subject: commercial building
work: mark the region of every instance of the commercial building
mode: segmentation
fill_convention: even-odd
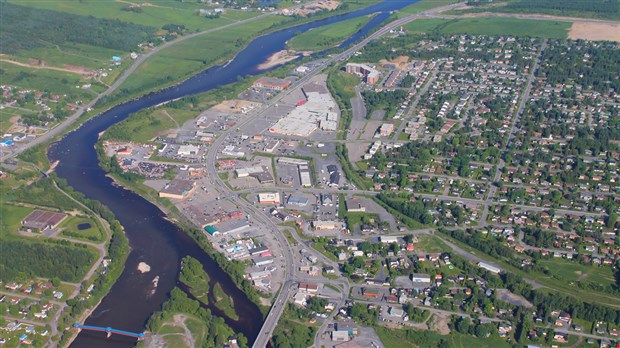
[[[188,156],[197,155],[200,149],[200,147],[195,145],[181,145],[176,153],[180,156]]]
[[[35,210],[27,216],[23,221],[22,219],[21,225],[27,228],[33,228],[38,229],[42,231],[55,228],[66,218],[67,214],[46,211],[40,210]]]
[[[302,187],[310,187],[312,186],[312,182],[309,167],[307,164],[303,164],[305,165],[300,165],[298,166],[298,170],[300,181]]]
[[[402,318],[404,315],[404,311],[402,308],[390,307],[388,310],[389,315],[394,317],[398,317]]]
[[[312,83],[303,87],[302,90],[306,99],[298,103],[296,107],[287,115],[274,124],[268,131],[280,134],[300,136],[308,136],[319,127],[325,131],[336,131],[338,127],[338,108],[336,103],[325,86]]]
[[[308,200],[307,198],[303,196],[298,196],[292,195],[288,197],[287,204],[292,205],[294,205],[302,207],[307,205],[308,204]]]
[[[250,227],[248,220],[244,218],[237,218],[223,221],[213,226],[221,233],[226,234],[235,233],[240,232]]]
[[[383,236],[379,237],[381,242],[385,244],[397,243],[398,241],[398,237],[392,236]]]
[[[340,224],[336,221],[323,221],[315,220],[317,221],[312,221],[312,227],[316,230],[322,230],[337,229]]]
[[[346,199],[346,204],[347,212],[364,212],[366,211],[366,207],[362,206],[360,199],[356,197],[354,197],[347,200]]]
[[[319,288],[318,284],[313,283],[309,283],[301,282],[303,283],[299,283],[299,290],[303,292],[310,293],[317,293],[319,289]]]
[[[196,187],[196,183],[193,181],[176,179],[169,182],[159,193],[159,197],[165,198],[180,199],[184,199],[191,195]]]
[[[280,194],[279,192],[275,192],[273,193],[259,193],[258,198],[259,203],[264,204],[279,204],[281,203]]]
[[[345,68],[347,73],[355,74],[361,77],[365,82],[369,84],[373,84],[377,82],[380,76],[380,72],[373,68],[369,66],[364,64],[348,63]]]
[[[265,88],[278,91],[283,90],[292,84],[290,80],[268,77],[262,77],[254,82],[253,87],[260,88]]]
[[[346,342],[350,340],[349,333],[345,331],[332,331],[332,341],[335,342]]]
[[[263,266],[270,264],[271,264],[274,262],[273,257],[258,257],[252,259],[253,264],[258,267]]]
[[[351,323],[343,322],[338,322],[336,323],[335,324],[335,330],[338,331],[345,331],[349,333],[351,335],[357,335],[358,333],[358,328],[355,324]]]
[[[234,170],[239,178],[248,177],[248,176],[256,178],[261,184],[267,184],[274,183],[274,179],[269,170],[266,166],[255,166],[253,167],[241,168]]]

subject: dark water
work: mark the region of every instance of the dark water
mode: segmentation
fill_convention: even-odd
[[[124,228],[132,249],[127,261],[125,270],[101,303],[87,320],[85,324],[142,332],[150,315],[159,309],[177,283],[180,261],[184,256],[189,255],[199,260],[212,280],[218,282],[227,294],[233,297],[239,321],[231,320],[212,307],[213,313],[221,315],[236,332],[243,332],[251,344],[260,330],[262,319],[260,311],[235,285],[227,274],[221,270],[215,262],[205,254],[195,242],[172,223],[165,219],[165,215],[155,206],[136,194],[115,185],[98,166],[94,145],[98,138],[98,134],[137,111],[169,100],[210,90],[236,81],[238,76],[254,75],[262,72],[256,67],[273,54],[285,48],[285,43],[297,33],[325,25],[377,12],[384,12],[374,17],[369,24],[344,42],[343,46],[360,39],[385,19],[390,11],[399,9],[416,1],[396,1],[386,0],[376,5],[346,14],[278,31],[255,39],[228,64],[208,69],[175,86],[142,97],[117,106],[85,123],[50,148],[49,156],[51,160],[61,160],[55,171],[74,188],[92,199],[99,200],[113,211]],[[116,336],[106,339],[105,335],[83,331],[73,343],[72,347],[131,347],[136,340]],[[151,268],[150,272],[143,274],[136,270],[139,262],[146,262]],[[158,276],[158,287],[153,294],[153,279]]]
[[[83,224],[78,224],[77,227],[78,230],[85,230],[91,228],[91,224],[89,223],[81,223]]]

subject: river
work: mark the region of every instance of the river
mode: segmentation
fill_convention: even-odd
[[[168,221],[157,207],[135,193],[115,185],[98,165],[94,146],[98,139],[98,134],[137,111],[174,99],[210,90],[236,81],[239,76],[255,75],[263,72],[257,66],[275,53],[284,49],[287,41],[297,33],[344,20],[379,12],[367,25],[344,42],[342,47],[358,40],[386,19],[390,11],[397,10],[417,1],[385,0],[380,3],[342,15],[332,17],[277,31],[255,39],[226,65],[213,67],[199,73],[179,84],[119,105],[91,119],[50,147],[49,156],[51,161],[60,160],[55,170],[59,177],[66,179],[71,186],[91,199],[98,200],[111,209],[124,228],[132,249],[126,263],[126,268],[112,288],[87,320],[85,324],[142,332],[148,319],[153,312],[159,310],[173,288],[177,286],[180,261],[184,256],[189,255],[199,260],[210,277],[212,283],[217,282],[233,299],[240,320],[232,320],[210,305],[212,312],[222,317],[237,332],[242,332],[252,344],[262,325],[260,310],[235,285],[231,279],[196,243],[174,224]],[[104,334],[82,331],[71,347],[132,347],[136,340],[115,335],[106,339]],[[141,261],[150,265],[150,272],[140,273],[136,267]],[[158,288],[151,294],[153,278],[159,276]]]

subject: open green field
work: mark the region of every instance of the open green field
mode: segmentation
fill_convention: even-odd
[[[418,243],[414,244],[416,251],[422,251],[428,253],[439,253],[449,251],[450,249],[445,243],[434,236],[430,235],[420,234],[418,238]]]
[[[76,216],[70,216],[61,223],[60,228],[63,228],[61,235],[65,237],[78,239],[83,240],[96,242],[100,242],[104,240],[104,235],[100,229],[98,223],[92,219],[88,217]],[[83,228],[87,224],[91,226],[81,230],[77,228],[80,225],[84,225]]]
[[[313,29],[303,33],[300,33],[288,42],[289,48],[299,51],[318,51],[327,49],[336,45],[352,35],[366,24],[372,18],[369,16],[361,16],[363,17],[354,18],[322,27]]]
[[[572,24],[568,22],[506,18],[486,18],[444,19],[424,18],[415,20],[404,26],[411,32],[418,33],[436,31],[445,34],[464,33],[474,35],[501,35],[524,36],[562,39],[568,37],[568,31]]]
[[[203,30],[215,27],[254,15],[258,15],[258,12],[249,12],[233,10],[227,10],[225,14],[216,19],[208,19],[197,14],[197,10],[210,8],[197,2],[163,1],[153,2],[153,6],[139,6],[140,12],[122,10],[127,7],[129,3],[118,1],[96,1],[92,0],[80,1],[62,1],[52,0],[48,1],[26,0],[10,1],[20,5],[44,9],[60,11],[80,15],[111,19],[117,19],[138,24],[159,28],[166,24],[184,24],[190,31]]]
[[[197,116],[197,112],[189,110],[163,107],[156,109],[146,109],[135,114],[120,123],[115,125],[106,132],[106,139],[142,142],[148,142],[162,133],[162,131],[170,129],[175,129],[182,125],[185,121]]]
[[[408,6],[404,8],[398,12],[398,17],[403,17],[406,15],[419,13],[434,8],[444,6],[455,3],[460,2],[456,0],[421,0],[412,5]]]
[[[488,338],[478,338],[473,336],[461,334],[456,332],[452,332],[448,335],[444,336],[432,331],[421,331],[410,329],[389,329],[382,326],[376,326],[375,329],[380,339],[386,348],[417,347],[438,347],[442,341],[446,342],[450,348],[463,348],[467,347],[494,348],[512,347],[507,341],[494,335]]]
[[[252,36],[259,32],[266,30],[272,26],[288,19],[281,16],[268,16],[224,30],[201,35],[179,43],[169,48],[161,50],[152,56],[145,62],[121,85],[116,94],[121,93],[126,96],[146,89],[153,88],[179,80],[215,64],[223,63],[243,47]]]
[[[92,99],[94,95],[90,92],[76,87],[85,83],[89,83],[88,80],[82,79],[80,75],[73,73],[44,69],[38,69],[23,67],[5,62],[0,62],[0,68],[3,72],[2,77],[2,84],[17,86],[26,89],[30,89],[42,91],[48,91],[57,94],[66,94],[70,97],[81,98],[88,100]]]
[[[27,64],[38,63],[39,60],[44,61],[46,66],[58,67],[62,68],[66,65],[84,67],[93,69],[106,67],[112,63],[112,56],[118,56],[128,58],[128,53],[112,49],[68,42],[60,46],[53,46],[28,50],[23,50],[13,55],[7,55],[6,58]]]
[[[592,283],[599,284],[603,286],[613,285],[615,282],[613,271],[611,267],[587,265],[582,265],[576,262],[573,262],[562,259],[550,259],[548,260],[540,260],[538,263],[549,271],[551,276],[565,281],[574,282],[580,281],[584,283]]]
[[[29,214],[33,211],[33,208],[24,207],[7,204],[0,200],[0,236],[5,237],[10,234],[14,233],[18,230],[21,225],[21,221]]]

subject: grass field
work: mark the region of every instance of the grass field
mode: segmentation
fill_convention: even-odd
[[[14,234],[19,228],[21,225],[21,221],[29,214],[33,211],[33,208],[30,208],[6,204],[5,202],[0,201],[0,237],[5,237],[8,235]]]
[[[568,22],[563,22],[521,19],[507,18],[477,18],[457,19],[453,20],[447,19],[429,19],[425,18],[415,20],[409,23],[405,27],[411,32],[417,33],[424,32],[429,32],[435,30],[445,34],[464,33],[474,35],[502,35],[525,36],[562,39],[568,37],[568,31],[572,24]]]
[[[539,260],[540,265],[548,269],[551,275],[558,279],[573,282],[580,281],[586,283],[594,283],[606,286],[615,284],[615,281],[613,271],[610,267],[586,265],[582,265],[576,262],[572,262],[562,259]]]
[[[87,217],[71,216],[61,223],[60,228],[63,228],[61,235],[65,237],[72,238],[89,241],[99,242],[104,240],[104,235],[99,228],[98,224],[92,219]],[[91,226],[87,228],[79,231],[78,226],[82,224],[87,224]]]
[[[196,72],[218,63],[223,63],[230,58],[256,33],[267,29],[287,19],[280,16],[270,16],[224,30],[198,36],[179,43],[170,48],[164,49],[153,55],[134,72],[120,87],[116,92],[128,95],[139,92],[143,89],[154,88],[166,84],[170,84],[180,79],[187,77]]]
[[[370,20],[371,16],[364,16],[355,18],[318,28],[299,34],[289,41],[288,46],[292,49],[300,51],[318,51],[333,47],[352,35],[366,24]]]
[[[157,136],[161,134],[162,130],[175,129],[182,125],[186,121],[198,115],[197,112],[189,110],[170,108],[159,108],[157,109],[147,109],[139,112],[116,125],[108,131],[107,135],[110,139],[131,141],[140,142],[148,142]]]
[[[81,98],[85,100],[91,100],[94,96],[92,93],[76,87],[88,81],[77,74],[73,73],[43,69],[38,69],[23,67],[5,62],[0,62],[0,68],[3,72],[2,79],[2,84],[17,86],[26,89],[30,89],[42,91],[48,91],[61,95],[66,93],[68,97]]]
[[[488,338],[476,338],[476,337],[453,332],[448,335],[444,336],[432,331],[420,331],[409,329],[388,329],[379,325],[375,329],[380,339],[386,348],[417,347],[437,347],[443,341],[447,342],[449,348],[464,348],[468,347],[489,348],[496,348],[511,347],[511,345],[505,340],[493,335]]]
[[[140,6],[141,12],[124,11],[128,4],[120,1],[59,1],[55,0],[45,1],[27,0],[29,1],[10,1],[21,5],[59,11],[87,16],[93,16],[99,18],[117,19],[138,24],[159,28],[166,24],[183,24],[191,31],[208,29],[232,22],[232,20],[247,18],[247,16],[258,15],[258,12],[249,12],[229,10],[219,19],[208,19],[197,14],[198,9],[204,9],[208,7],[195,2],[163,1],[154,2],[154,6]]]
[[[418,251],[422,251],[428,253],[439,253],[448,251],[451,249],[447,245],[437,238],[431,235],[427,235],[421,234],[418,238],[418,243],[415,244],[415,249]]]
[[[445,6],[451,4],[458,2],[460,2],[456,0],[421,0],[412,5],[408,6],[404,8],[397,13],[399,18],[409,14],[414,14],[418,13],[437,7]]]

